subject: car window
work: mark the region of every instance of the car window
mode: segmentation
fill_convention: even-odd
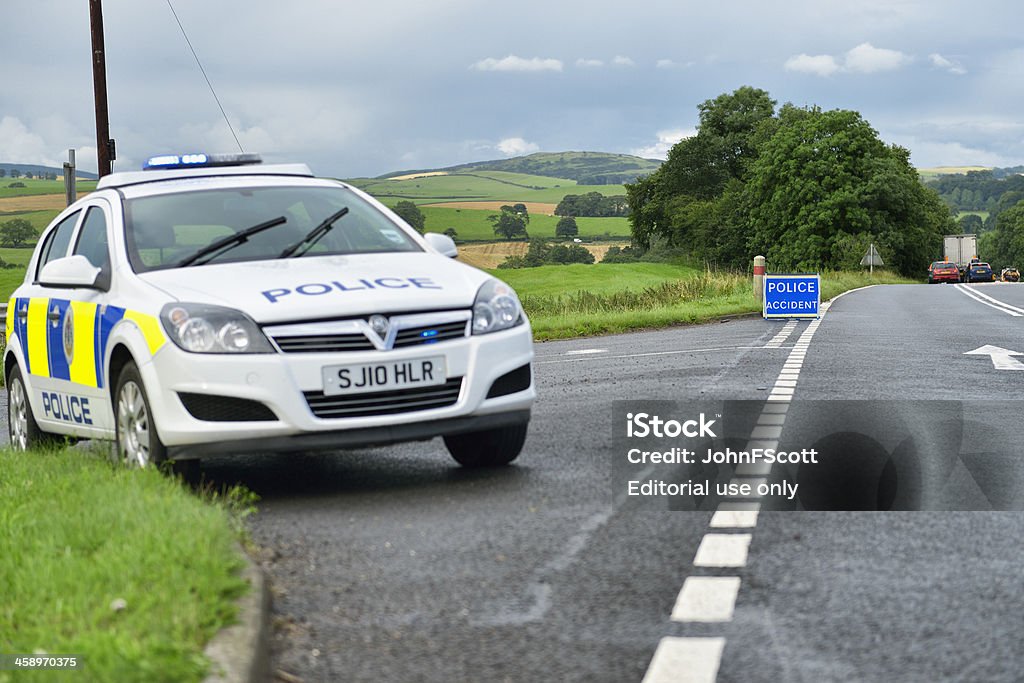
[[[139,197],[125,201],[125,233],[129,259],[135,272],[172,268],[213,242],[262,223],[283,217],[285,222],[251,236],[243,243],[221,252],[210,262],[217,263],[275,259],[286,249],[307,235],[329,216],[347,207],[348,212],[336,221],[333,228],[310,248],[305,256],[393,252],[423,251],[416,242],[378,209],[351,191],[341,187],[282,186],[203,190]]]
[[[61,221],[47,236],[41,252],[36,274],[37,279],[42,267],[51,261],[66,256],[73,232],[75,226],[81,212],[76,211]]]
[[[93,265],[99,268],[104,268],[109,262],[109,255],[107,231],[107,225],[104,213],[99,207],[90,207],[87,212],[74,249],[73,254],[85,256]]]

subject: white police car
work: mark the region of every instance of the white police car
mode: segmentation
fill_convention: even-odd
[[[261,165],[254,155],[196,155],[153,158],[145,171],[113,174],[102,179],[94,192],[65,209],[42,234],[23,283],[9,300],[4,368],[8,388],[10,437],[15,448],[25,449],[59,435],[116,440],[118,453],[126,462],[142,466],[171,458],[195,458],[210,453],[344,448],[443,437],[450,454],[465,466],[492,466],[510,463],[522,450],[534,395],[531,329],[513,290],[485,273],[452,260],[457,248],[446,235],[420,235],[379,202],[342,182],[314,178],[306,165]]]

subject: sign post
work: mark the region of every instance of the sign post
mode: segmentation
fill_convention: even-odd
[[[763,318],[817,318],[820,314],[820,274],[766,274],[764,277]]]
[[[861,261],[861,265],[869,265],[871,274],[873,274],[873,270],[874,266],[884,266],[884,263],[873,242],[869,245],[869,249]]]

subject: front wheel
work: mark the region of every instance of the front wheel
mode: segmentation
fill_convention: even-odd
[[[167,452],[157,433],[152,417],[152,412],[141,376],[134,362],[128,361],[123,368],[118,378],[115,391],[116,448],[119,459],[126,465],[133,467],[145,467],[163,462],[167,457]]]
[[[41,446],[52,446],[59,442],[59,437],[41,430],[34,418],[22,374],[19,367],[15,364],[7,378],[8,396],[8,419],[10,443],[13,449],[19,451],[24,451]]]
[[[456,435],[444,436],[444,442],[451,456],[461,465],[468,468],[478,468],[499,467],[509,464],[520,454],[527,435],[528,422],[515,425]]]

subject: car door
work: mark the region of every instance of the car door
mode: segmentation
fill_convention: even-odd
[[[36,265],[29,296],[16,301],[18,321],[24,324],[22,345],[26,352],[26,361],[34,412],[43,430],[82,436],[103,436],[113,428],[109,397],[103,385],[101,337],[105,292],[109,287],[111,273],[109,227],[111,223],[111,209],[105,200],[96,199],[63,220],[47,235]],[[40,282],[40,273],[45,265],[57,259],[72,255],[82,255],[102,271],[97,281],[99,288],[63,287]]]

